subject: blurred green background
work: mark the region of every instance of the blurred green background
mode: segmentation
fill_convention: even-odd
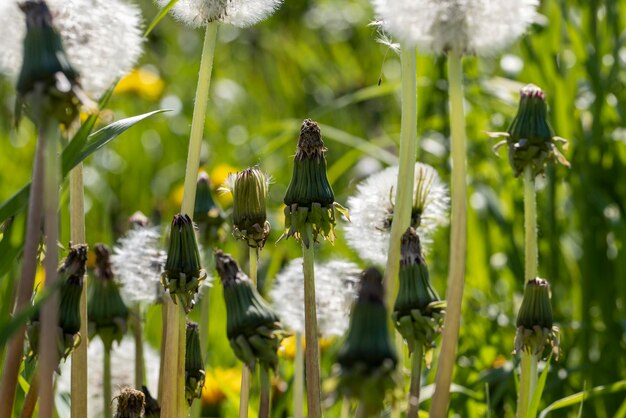
[[[550,167],[541,182],[538,199],[540,257],[539,274],[552,282],[554,315],[561,330],[562,358],[551,366],[542,406],[583,389],[626,379],[626,89],[626,1],[543,0],[539,21],[530,28],[529,34],[503,54],[486,59],[469,57],[464,60],[467,119],[470,205],[467,280],[455,383],[461,387],[452,397],[451,412],[462,417],[486,417],[488,406],[493,417],[513,417],[516,394],[512,355],[515,317],[521,298],[523,279],[523,224],[521,180],[514,179],[506,159],[494,156],[486,131],[505,131],[516,110],[519,87],[532,82],[546,91],[554,133],[571,141],[566,155],[573,168]],[[301,253],[292,240],[273,245],[282,230],[282,199],[290,177],[298,130],[302,119],[309,117],[320,123],[326,144],[329,174],[338,202],[344,204],[362,177],[395,162],[400,128],[399,86],[400,72],[399,56],[378,41],[371,8],[367,0],[287,0],[277,13],[257,26],[245,30],[220,26],[201,163],[217,184],[228,173],[257,163],[273,177],[268,208],[273,232],[261,257],[260,276],[265,293],[280,266]],[[124,80],[108,106],[107,119],[118,119],[160,108],[173,109],[137,125],[87,160],[85,171],[88,243],[113,243],[126,230],[128,217],[138,209],[166,225],[179,206],[203,30],[190,30],[167,16],[149,36],[136,74]],[[434,166],[447,182],[450,175],[445,57],[418,56],[418,108],[419,160]],[[25,120],[17,132],[12,126],[14,88],[5,78],[0,83],[0,201],[6,200],[30,179],[35,140],[33,126]],[[237,365],[225,338],[220,284],[211,288],[210,369]],[[623,393],[586,400],[582,417],[626,417]],[[443,230],[428,258],[435,287],[444,295],[448,257],[448,230]],[[343,241],[341,231],[335,245],[322,244],[318,258],[343,257],[359,260]],[[148,312],[147,337],[157,347],[159,343],[160,311],[155,307]],[[291,393],[278,384],[274,416],[289,416]],[[18,268],[16,264],[0,282],[1,300],[8,300]],[[221,416],[233,416],[237,395],[226,389]],[[62,243],[68,243],[67,194],[63,188]],[[158,12],[154,5],[146,0],[140,2],[147,25]],[[328,376],[336,343],[324,352],[323,374]],[[287,360],[280,364],[279,377],[289,383],[293,366]],[[218,245],[244,258],[243,246],[231,241]],[[578,416],[576,407],[554,412],[550,416]],[[8,303],[0,304],[3,317],[8,314]],[[433,382],[435,372],[429,371],[426,383]],[[228,198],[220,197],[222,204],[228,209]]]

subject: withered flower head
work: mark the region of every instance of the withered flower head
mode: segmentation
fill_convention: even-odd
[[[117,409],[115,418],[140,418],[143,416],[145,403],[145,396],[141,391],[126,387],[121,390],[121,394],[116,397],[117,403]]]

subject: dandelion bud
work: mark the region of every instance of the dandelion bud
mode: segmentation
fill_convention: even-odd
[[[202,390],[205,379],[205,373],[201,350],[199,332],[197,324],[189,321],[186,322],[186,341],[185,364],[185,393],[187,401],[190,406],[195,398],[201,398]]]
[[[115,418],[140,418],[144,416],[145,396],[141,391],[126,387],[121,390],[121,394],[117,396],[117,409]]]
[[[441,331],[445,307],[445,301],[441,301],[435,290],[431,286],[429,279],[429,271],[422,254],[420,240],[414,228],[409,228],[402,237],[401,244],[400,275],[400,285],[392,316],[394,324],[409,346],[409,352],[413,352],[416,344],[423,346],[426,350],[426,359],[430,360],[430,351],[434,346],[434,340]]]
[[[46,111],[54,112],[54,116],[61,122],[67,124],[72,121],[78,112],[78,102],[74,90],[78,85],[78,74],[71,65],[65,51],[59,34],[53,25],[51,13],[46,3],[42,1],[27,1],[20,5],[21,10],[25,13],[27,30],[24,40],[24,55],[21,69],[17,82],[18,99],[16,105],[16,115],[19,121],[22,101],[28,99],[30,95],[36,92],[44,95],[49,101],[46,105]]]
[[[347,336],[343,346],[339,349],[337,361],[340,367],[340,378],[338,390],[341,395],[359,399],[370,415],[380,411],[387,392],[395,387],[395,369],[397,362],[397,356],[390,337],[387,322],[387,312],[385,307],[381,272],[374,268],[369,268],[362,273],[358,298],[353,307]]]
[[[142,385],[142,391],[145,397],[145,402],[144,413],[145,418],[159,418],[161,410],[157,400],[152,397],[147,387]]]
[[[194,297],[198,291],[200,285],[206,278],[206,272],[200,267],[200,256],[196,239],[194,226],[188,215],[184,214],[178,214],[174,216],[171,227],[170,243],[164,271],[161,277],[162,284],[169,292],[175,304],[177,295],[186,311],[189,312],[194,304]]]
[[[515,352],[527,351],[534,355],[542,355],[546,347],[550,346],[555,357],[558,357],[558,328],[553,326],[550,289],[549,284],[545,279],[536,278],[527,282],[525,287],[524,294],[516,322],[517,328],[515,339]]]
[[[79,334],[81,322],[80,311],[80,299],[84,282],[85,268],[87,257],[87,245],[70,246],[70,251],[68,255],[61,266],[58,271],[58,277],[62,284],[60,290],[59,323],[59,330],[58,349],[60,358],[66,358],[77,345],[81,343]],[[36,311],[28,327],[29,344],[31,348],[30,356],[35,355],[38,347],[39,329],[40,331],[39,311]]]
[[[227,315],[227,336],[235,355],[252,370],[258,361],[262,367],[275,369],[278,362],[277,351],[284,334],[283,328],[277,315],[265,300],[261,297],[249,278],[241,270],[233,258],[219,250],[215,252],[216,267],[222,282]]]
[[[257,167],[252,167],[238,173],[232,178],[233,210],[233,234],[236,238],[246,240],[249,246],[255,248],[263,248],[265,242],[270,232],[270,225],[266,218],[266,203],[268,191],[268,177]]]
[[[293,174],[284,199],[285,207],[285,226],[286,230],[283,236],[289,237],[294,236],[297,240],[304,239],[307,248],[309,244],[306,240],[305,228],[308,223],[312,229],[314,242],[320,234],[333,243],[335,236],[335,208],[347,215],[347,211],[334,201],[334,195],[326,174],[325,149],[318,124],[307,118],[302,125],[295,156]]]
[[[110,257],[110,253],[107,247],[102,244],[97,244],[94,248],[96,256],[96,265],[94,271],[94,280],[91,286],[88,301],[89,334],[91,339],[97,335],[101,338],[106,349],[111,349],[114,340],[120,342],[126,331],[129,312],[121,297],[118,283],[115,280],[114,275],[111,269]]]
[[[207,231],[210,239],[215,239],[219,236],[217,232],[225,220],[225,216],[222,210],[213,198],[211,190],[210,179],[208,175],[205,171],[201,171],[198,175],[196,193],[195,205],[193,218],[196,223],[201,226],[206,226]]]

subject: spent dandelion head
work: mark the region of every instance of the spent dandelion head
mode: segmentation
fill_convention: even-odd
[[[121,0],[95,1],[89,0],[46,0],[47,4],[70,63],[81,76],[80,80],[82,87],[87,94],[93,97],[100,97],[115,80],[132,69],[142,51],[141,15],[138,7]],[[17,80],[24,54],[21,42],[25,37],[26,27],[19,9],[20,0],[8,0],[0,2],[0,48],[4,51],[0,56],[0,73],[4,73]]]
[[[507,145],[509,150],[508,154],[510,164],[516,177],[523,173],[526,167],[530,167],[533,177],[543,173],[547,162],[555,160],[569,168],[569,163],[558,149],[557,144],[567,145],[567,140],[555,136],[547,118],[547,106],[544,92],[537,86],[530,84],[520,90],[520,101],[518,111],[507,132],[488,133],[493,137],[505,137],[506,139],[493,146],[496,152],[500,146]]]
[[[512,43],[524,33],[535,18],[538,0],[372,0],[376,14],[384,29],[404,44],[418,47],[422,50],[434,53],[442,53],[452,49],[464,53],[491,56]]]
[[[266,207],[267,197],[269,185],[269,178],[257,165],[234,174],[229,175],[227,182],[227,190],[231,192],[233,196],[233,206],[232,210],[233,222],[233,235],[238,239],[246,240],[250,247],[262,249],[270,232],[270,225],[267,220]]]
[[[216,249],[215,254],[216,268],[222,282],[227,315],[227,336],[235,355],[252,370],[257,362],[264,368],[275,369],[278,363],[277,350],[284,335],[284,331],[278,316],[270,306],[260,295],[251,281],[238,265],[232,257]]]
[[[123,298],[128,305],[146,305],[153,304],[159,298],[161,291],[160,277],[166,260],[166,254],[160,247],[161,238],[159,228],[149,226],[146,220],[136,214],[131,219],[135,220],[126,235],[120,238],[114,248],[111,257],[111,263],[112,269],[122,285],[120,290]]]
[[[397,179],[398,167],[393,166],[370,176],[358,185],[356,194],[348,199],[348,204],[351,210],[351,222],[344,227],[347,241],[351,248],[355,250],[361,258],[375,264],[382,265],[386,263],[396,192],[395,188]],[[423,250],[427,251],[432,241],[433,234],[440,226],[447,225],[449,219],[448,210],[450,200],[447,186],[442,181],[434,168],[426,164],[416,163],[414,173],[415,177],[412,209],[411,214],[411,226],[415,228],[419,235]]]
[[[344,334],[349,325],[349,310],[356,296],[356,286],[361,272],[356,264],[343,260],[332,260],[324,263],[315,263],[315,275],[316,309],[319,333],[323,337],[340,336]],[[270,295],[273,305],[283,321],[287,329],[295,332],[304,333],[305,328],[304,299],[304,285],[303,262],[302,257],[290,261],[276,277]]]
[[[171,10],[172,15],[178,20],[192,27],[203,27],[208,23],[216,21],[231,24],[238,27],[247,27],[255,24],[271,15],[282,4],[282,0],[178,0]],[[155,0],[160,7],[164,7],[170,3],[170,0]]]
[[[145,396],[143,392],[129,387],[123,387],[121,390],[119,395],[114,398],[117,404],[115,418],[140,418],[144,416],[145,400]]]

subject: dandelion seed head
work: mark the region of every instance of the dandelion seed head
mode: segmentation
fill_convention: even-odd
[[[71,63],[80,74],[81,86],[85,92],[95,98],[100,97],[114,81],[132,69],[140,55],[142,50],[141,15],[139,8],[133,4],[118,0],[97,1],[91,0],[47,0],[53,19],[53,24],[60,33],[65,50]],[[23,58],[23,41],[26,31],[24,15],[18,8],[19,0],[3,0],[0,4],[0,48],[3,52],[0,56],[0,72],[14,79],[19,75]]]
[[[239,27],[248,27],[264,19],[273,13],[281,4],[283,0],[178,0],[171,10],[172,15],[178,20],[192,27],[200,27],[205,26],[209,22],[218,21],[230,24]],[[168,4],[170,0],[156,0],[160,7],[164,7]]]
[[[372,0],[377,16],[383,23],[383,28],[404,43],[435,53],[441,53],[451,49],[483,56],[491,56],[512,43],[523,34],[535,18],[538,0]]]
[[[318,325],[320,334],[325,337],[340,336],[345,332],[349,324],[349,310],[357,294],[357,284],[361,271],[356,264],[342,260],[333,260],[325,263],[315,264],[315,279],[317,314]],[[289,262],[281,272],[277,275],[270,294],[274,306],[286,328],[296,332],[304,332],[304,289],[303,258],[298,258]]]
[[[351,223],[344,225],[346,239],[349,246],[357,252],[361,258],[381,266],[385,265],[387,258],[396,191],[398,167],[393,166],[370,176],[358,185],[356,194],[348,199],[348,205],[351,210]],[[416,229],[420,238],[424,252],[428,252],[429,247],[432,243],[433,234],[439,227],[448,223],[449,194],[447,186],[443,183],[434,168],[426,164],[416,163],[414,172],[415,176],[413,198],[412,224],[419,223]]]
[[[104,416],[103,405],[104,405],[102,384],[103,378],[103,363],[104,351],[103,344],[99,341],[92,341],[88,347],[89,368],[88,379],[88,418],[100,418]],[[135,344],[132,337],[124,337],[119,344],[113,344],[111,352],[111,386],[114,391],[127,386],[134,387]],[[158,388],[160,360],[159,353],[151,346],[144,342],[144,355],[146,378],[146,385],[151,393],[156,393]],[[70,395],[71,391],[71,358],[60,365],[60,375],[57,379],[57,393]],[[62,402],[61,397],[57,397],[57,402]],[[82,341],[86,344],[86,338]]]

